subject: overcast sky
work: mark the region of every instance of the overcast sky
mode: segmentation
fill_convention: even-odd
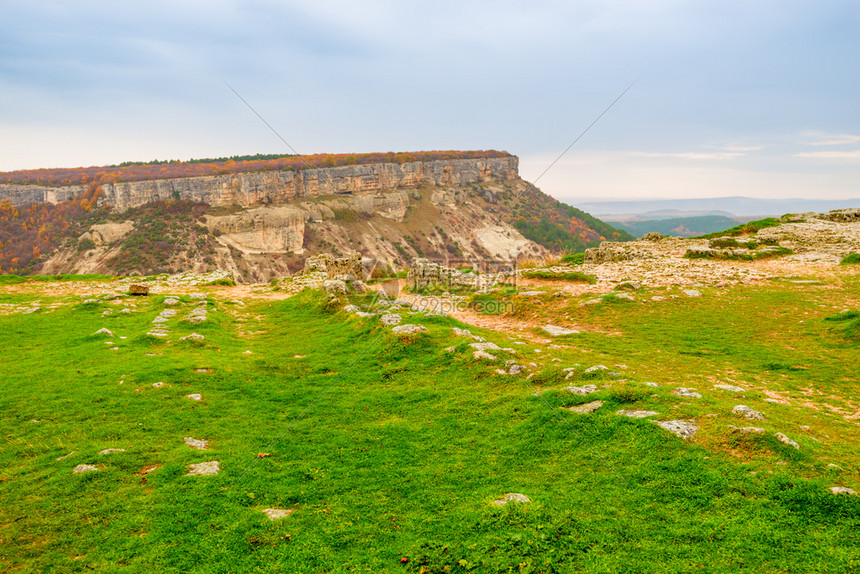
[[[636,85],[536,184],[560,200],[731,196],[833,198],[860,197],[860,1],[674,0],[447,1],[421,2],[312,0],[304,1],[150,0],[143,2],[0,0],[0,170],[109,164],[128,160],[181,159],[260,153],[289,153],[289,149],[224,85],[227,81],[300,153],[400,151],[442,149],[501,149],[520,156],[522,176],[532,181],[632,83]]]

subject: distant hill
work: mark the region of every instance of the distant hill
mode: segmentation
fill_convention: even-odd
[[[641,237],[648,232],[657,232],[667,235],[683,237],[693,237],[725,230],[737,225],[738,221],[729,217],[718,215],[710,215],[706,216],[683,217],[664,219],[654,219],[635,221],[616,221],[608,220],[604,222],[617,228],[628,232],[635,237]]]
[[[843,208],[860,207],[860,198],[853,198],[836,200],[790,199],[765,199],[734,196],[725,197],[694,199],[666,199],[619,201],[582,202],[575,201],[570,202],[578,207],[603,219],[618,219],[610,216],[622,214],[636,214],[643,215],[651,212],[669,210],[678,210],[684,212],[722,212],[729,215],[739,216],[743,215],[770,216],[778,216],[789,213],[822,212]]]

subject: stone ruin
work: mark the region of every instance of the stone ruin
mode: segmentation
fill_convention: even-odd
[[[363,279],[365,275],[361,254],[356,252],[346,257],[338,258],[331,254],[322,254],[310,257],[306,260],[304,265],[303,274],[315,272],[325,272],[331,280],[340,276],[351,276],[356,279]]]
[[[408,272],[406,279],[407,287],[412,289],[419,290],[434,286],[441,287],[449,290],[459,288],[473,288],[478,286],[479,277],[471,273],[464,273],[456,269],[444,266],[424,258],[418,258],[413,263]]]

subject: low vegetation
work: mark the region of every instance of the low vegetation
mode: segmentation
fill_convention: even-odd
[[[180,296],[169,342],[145,335],[165,304],[163,295],[80,305],[80,297],[19,290],[0,293],[3,310],[39,301],[56,309],[0,316],[0,342],[16,359],[0,363],[1,431],[6,443],[0,454],[0,485],[3,561],[10,571],[327,572],[358,570],[378,572],[770,572],[849,571],[860,559],[858,497],[829,493],[834,481],[857,485],[856,428],[820,401],[841,409],[856,384],[860,347],[829,332],[822,311],[856,287],[856,281],[840,288],[800,291],[792,285],[740,289],[730,295],[671,300],[659,305],[579,306],[576,300],[523,301],[516,314],[542,321],[566,315],[593,328],[565,347],[511,344],[516,337],[469,327],[501,346],[516,346],[516,360],[537,363],[533,378],[498,375],[497,366],[472,359],[469,338],[454,336],[452,327],[466,327],[447,317],[411,317],[429,332],[400,340],[374,318],[348,316],[318,293],[305,292],[286,300],[236,300],[231,292],[208,287],[210,320],[194,326],[180,319],[198,302]],[[695,442],[680,440],[648,420],[618,416],[616,409],[650,409],[703,425]],[[730,410],[740,400],[766,412],[768,436],[751,438],[728,432],[727,424],[744,424]],[[763,388],[784,389],[793,402],[808,386],[825,394],[807,396],[820,410],[764,402]],[[600,386],[587,400],[604,401],[592,415],[575,415],[560,408],[587,402],[564,387],[588,382]],[[221,470],[216,476],[185,476],[190,464],[218,460]],[[710,387],[714,380],[731,381],[748,389],[741,399]],[[608,374],[587,375],[584,368],[598,362],[623,371],[624,383]],[[492,502],[511,492],[526,494],[532,502],[501,507]],[[669,391],[681,385],[700,389],[703,400],[680,399]],[[798,451],[772,438],[781,429],[801,443]],[[271,521],[262,511],[267,508],[292,509],[291,516]],[[776,373],[763,369],[769,362],[808,367]],[[211,440],[206,451],[185,446],[185,437]],[[511,290],[492,293],[484,302],[509,303]],[[193,345],[176,340],[194,331],[206,337]],[[92,464],[100,470],[74,475],[79,464]],[[803,310],[806,323],[785,325]],[[831,460],[846,470],[838,472],[825,466]],[[115,312],[134,303],[131,314]],[[809,437],[796,428],[810,424]]]
[[[723,231],[716,232],[703,235],[701,237],[706,238],[710,238],[722,236],[738,236],[754,234],[763,229],[780,225],[781,223],[780,219],[771,217],[753,221],[732,227]]]
[[[572,271],[555,271],[544,269],[538,270],[529,270],[521,272],[522,277],[533,279],[554,280],[559,281],[582,282],[593,284],[596,282],[596,278],[592,275],[580,272]]]
[[[860,253],[851,253],[843,258],[840,263],[844,265],[860,264]]]

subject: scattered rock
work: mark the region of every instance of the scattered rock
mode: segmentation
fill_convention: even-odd
[[[565,410],[569,411],[573,413],[582,414],[588,414],[592,413],[598,409],[603,405],[603,401],[594,401],[580,405],[565,408]]]
[[[666,298],[661,296],[652,296],[650,300],[655,302],[659,302],[666,301]]]
[[[454,346],[449,346],[451,347],[446,347],[444,350],[447,352],[451,353],[456,351],[456,347]]]
[[[422,325],[412,324],[404,324],[393,327],[392,332],[397,335],[411,335],[427,331],[426,327]]]
[[[129,291],[130,295],[137,296],[147,296],[149,293],[149,287],[145,285],[135,284],[131,284],[129,287]]]
[[[745,389],[742,388],[737,386],[725,384],[718,384],[713,386],[716,388],[734,392],[745,392]]]
[[[530,503],[531,501],[528,497],[522,494],[516,493],[507,493],[503,498],[492,501],[495,506],[504,506],[511,502],[516,503]]]
[[[208,461],[206,462],[198,463],[189,465],[189,469],[185,476],[187,476],[217,475],[220,470],[220,465],[219,461]]]
[[[832,463],[828,463],[827,466],[827,468],[831,468],[836,469],[840,471],[841,471],[845,470],[841,467],[837,465]],[[71,455],[67,455],[65,456],[69,456]]]
[[[516,375],[521,374],[524,369],[523,365],[515,364],[509,367],[508,375]]]
[[[192,394],[186,395],[187,398],[194,401],[198,401],[202,400],[202,395],[198,393],[196,393]]]
[[[800,449],[800,445],[796,442],[792,440],[782,433],[778,432],[774,435],[779,441],[796,449]]]
[[[478,350],[473,353],[473,358],[480,360],[493,360],[493,361],[499,358],[483,351]]]
[[[93,465],[84,464],[80,464],[73,469],[73,473],[77,474],[94,471],[98,471],[100,469]]]
[[[702,398],[702,395],[694,389],[681,387],[673,390],[672,393],[678,396],[686,398]]]
[[[693,422],[678,420],[672,420],[668,421],[657,421],[658,426],[675,434],[685,440],[693,439],[698,429],[698,428]]]
[[[59,457],[55,460],[59,462],[73,455],[77,451],[72,451],[67,454]]]
[[[347,286],[345,282],[341,280],[334,279],[324,281],[323,286],[324,291],[331,295],[347,295],[349,291]]]
[[[749,420],[764,420],[765,418],[763,414],[757,411],[756,411],[745,405],[736,405],[732,410],[733,413],[742,415]]]
[[[361,308],[355,305],[348,305],[343,308],[343,310],[349,313],[355,313],[361,311]]]
[[[502,350],[499,346],[494,343],[490,342],[477,342],[469,344],[470,347],[475,349],[479,351],[496,350]]]
[[[109,448],[98,452],[99,455],[103,455],[116,453],[125,452],[125,449]]]
[[[153,383],[152,386],[154,388],[161,388],[165,386],[165,383],[163,382],[155,382],[157,383]]]
[[[380,320],[384,326],[392,326],[400,324],[402,320],[401,316],[397,314],[388,314],[380,316]]]
[[[653,382],[644,382],[643,384],[650,387],[660,387],[661,385],[657,383]]]
[[[608,367],[607,367],[603,365],[595,365],[593,366],[588,368],[584,370],[584,374],[594,374],[603,371],[608,371]]]
[[[552,336],[562,336],[581,333],[579,331],[552,325],[545,325],[540,327],[546,332]]]
[[[202,335],[194,332],[186,336],[181,337],[177,340],[182,341],[202,341],[206,338]]]
[[[565,389],[570,392],[577,395],[583,396],[597,391],[599,389],[594,385],[584,385],[582,386],[570,386]]]
[[[37,307],[33,307],[24,311],[23,314],[31,314],[39,311],[40,309],[40,307],[36,306]]]
[[[163,304],[167,306],[173,306],[177,305],[181,302],[178,298],[172,297],[168,297],[164,299]]]
[[[682,292],[685,296],[690,297],[700,297],[701,295],[700,291],[690,289],[692,290],[683,290]]]
[[[263,513],[267,515],[269,519],[273,521],[279,519],[285,518],[294,512],[294,509],[285,509],[271,508],[263,509]]]
[[[738,428],[733,426],[734,425],[729,425],[729,428],[732,430],[743,433],[750,433],[761,434],[765,432],[765,429],[758,427],[750,427],[752,426]]]
[[[192,437],[184,437],[184,443],[188,446],[195,449],[204,450],[208,448],[209,440],[203,439],[196,439]]]
[[[616,414],[633,418],[645,418],[659,414],[655,411],[641,410],[618,410]]]
[[[833,494],[837,494],[856,495],[856,492],[850,488],[845,487],[841,486],[835,486],[830,488],[830,489]]]
[[[113,332],[106,328],[102,328],[95,332],[94,335],[105,335],[109,337],[115,336]]]

